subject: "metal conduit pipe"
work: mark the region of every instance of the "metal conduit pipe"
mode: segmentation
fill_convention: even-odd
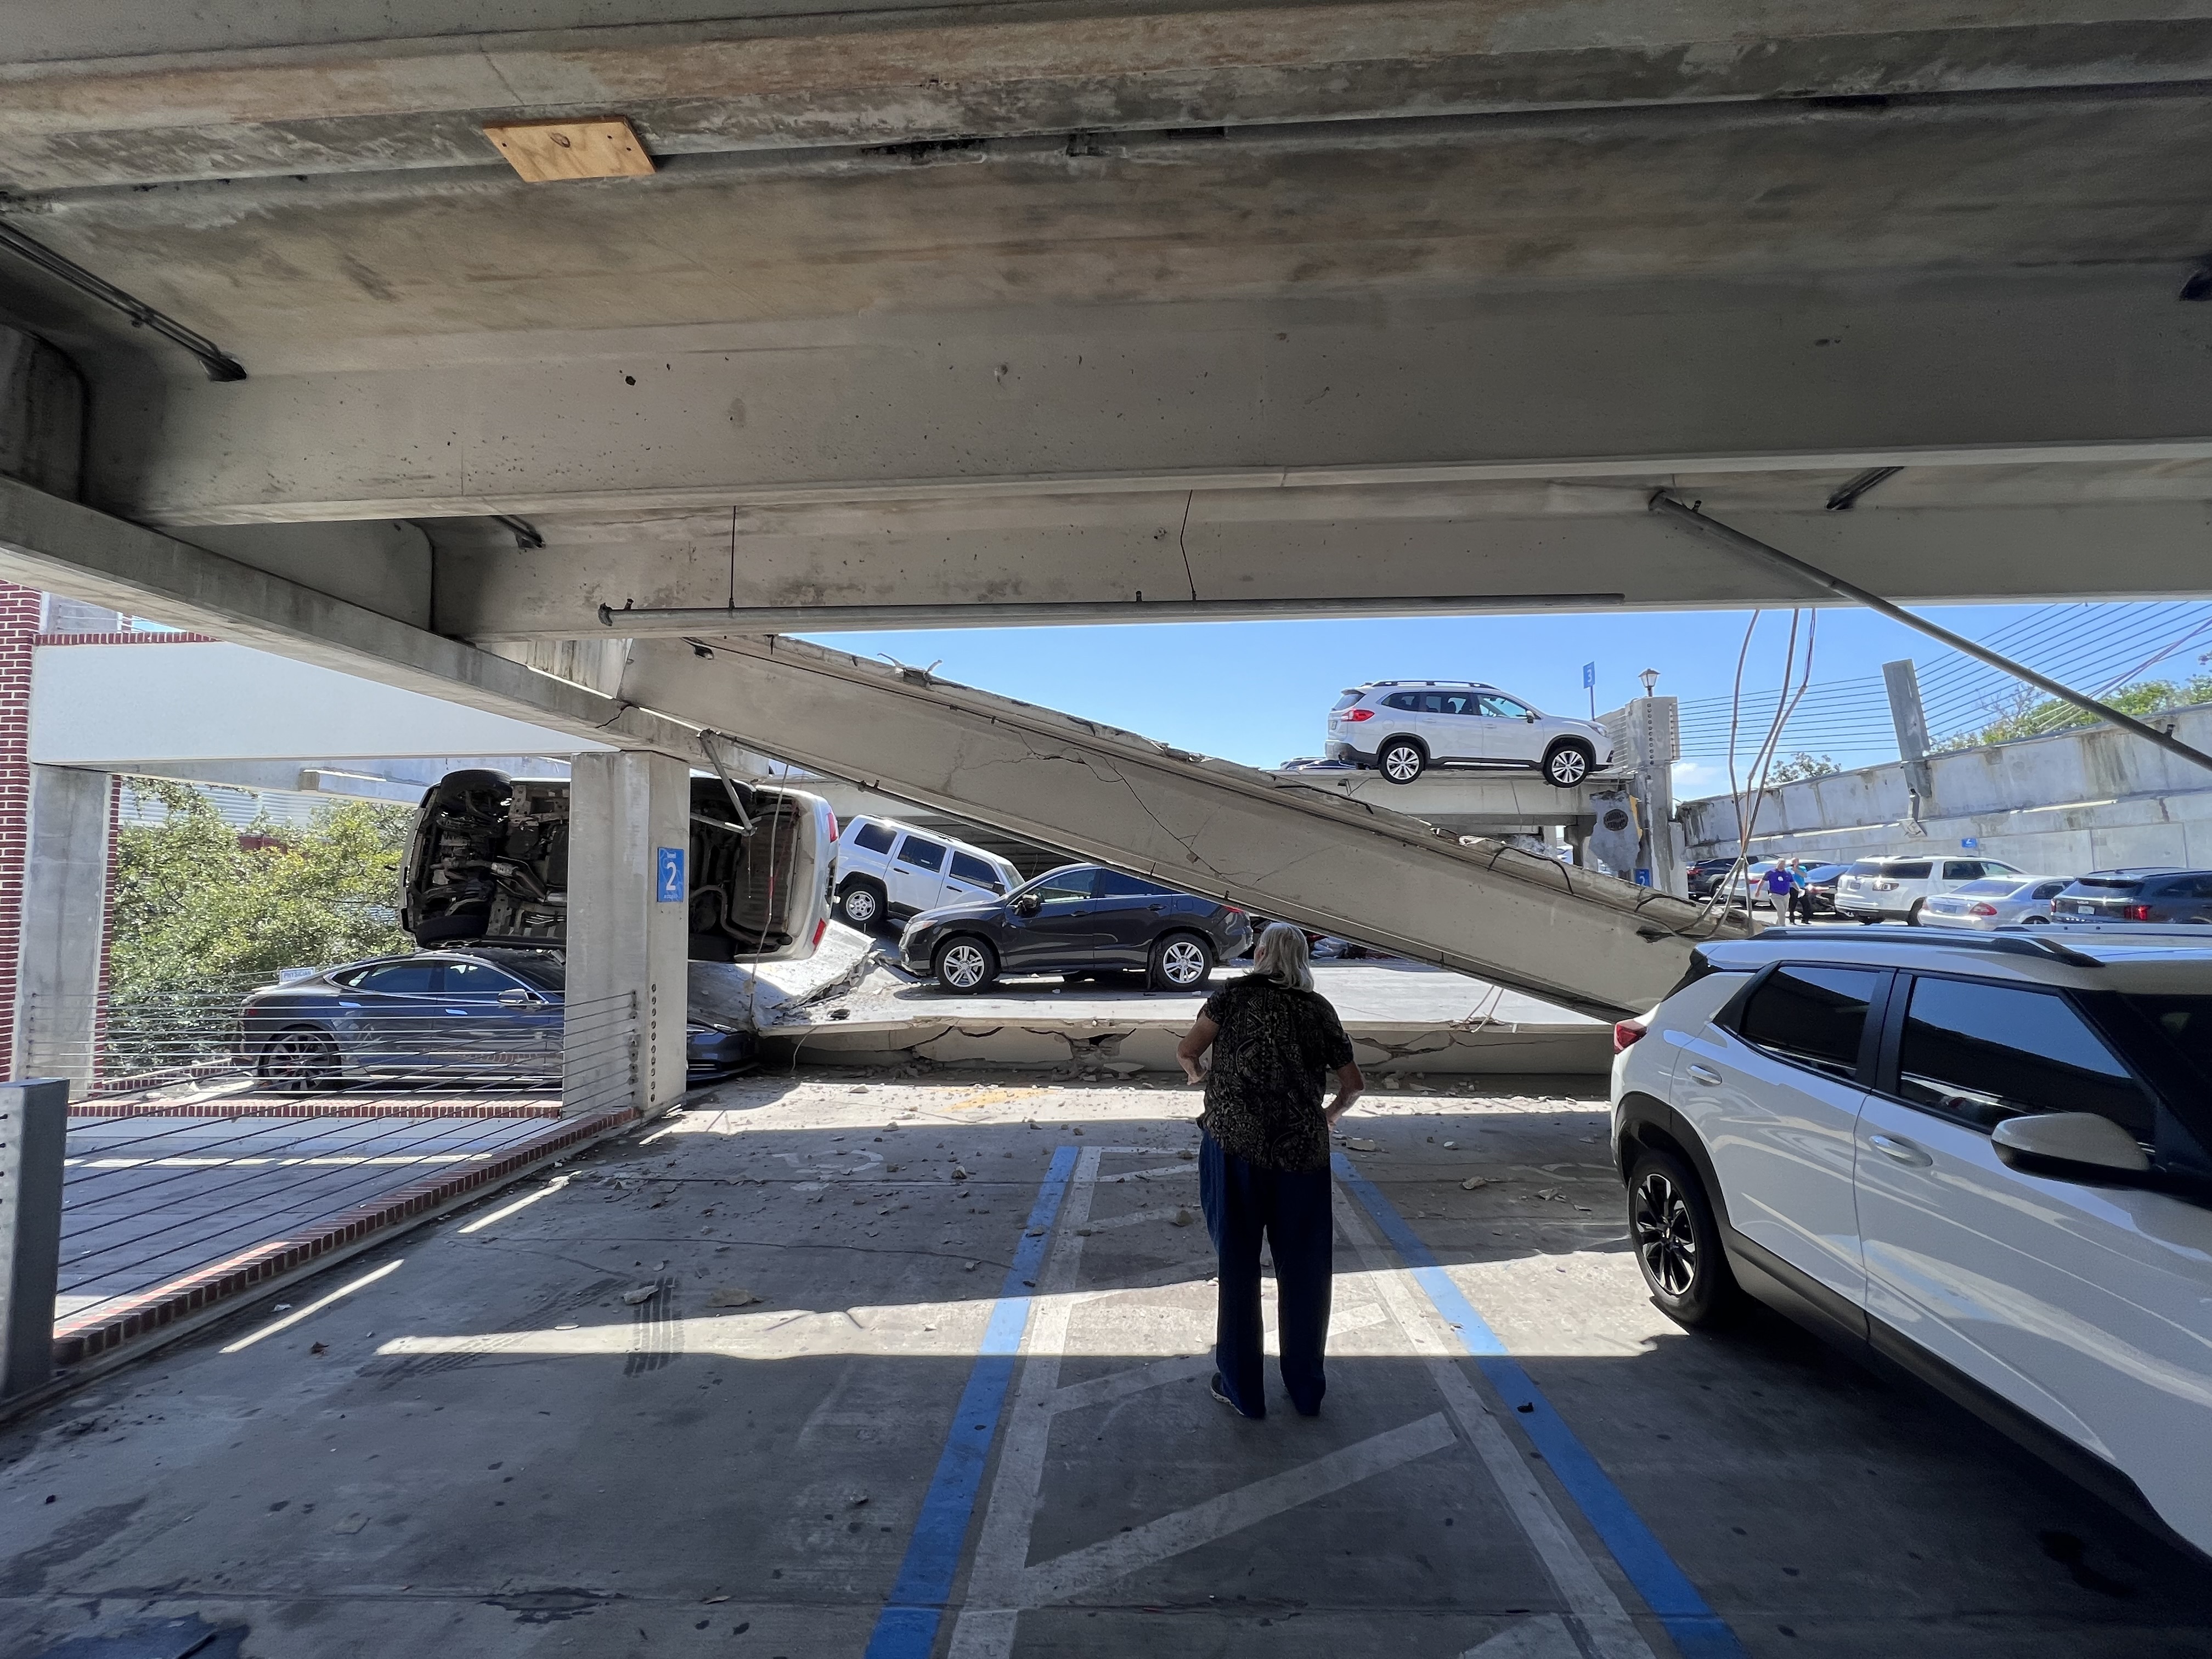
[[[1403,598],[1248,600],[1142,600],[661,608],[599,606],[600,623],[628,637],[680,636],[714,633],[746,635],[1040,626],[1111,625],[1183,622],[1228,622],[1290,617],[1409,617],[1605,607],[1625,605],[1625,594],[1593,592]]]
[[[1911,612],[1863,588],[1707,516],[1662,491],[1655,493],[1648,503],[1650,510],[1680,525],[1723,548],[1768,565],[1778,565],[1833,594],[1853,601],[2046,692],[2195,765],[2212,771],[2212,757],[2132,716]]]

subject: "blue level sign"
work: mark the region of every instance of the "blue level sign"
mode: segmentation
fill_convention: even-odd
[[[1979,845],[1978,837],[1962,837],[1960,844],[1963,849],[1971,850],[1978,849]]]
[[[1584,664],[1582,670],[1582,684],[1583,688],[1594,690],[1595,683],[1595,661]]]
[[[660,847],[656,849],[655,878],[655,898],[659,902],[684,902],[686,897],[686,866],[687,848],[680,847]]]

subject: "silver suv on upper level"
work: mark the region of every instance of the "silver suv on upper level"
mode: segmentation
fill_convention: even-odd
[[[1482,683],[1437,680],[1390,680],[1345,690],[1328,716],[1327,758],[1377,770],[1390,782],[1407,785],[1434,767],[1536,768],[1555,786],[1571,787],[1612,760],[1611,740],[1602,726],[1590,721],[1547,714],[1499,689]]]

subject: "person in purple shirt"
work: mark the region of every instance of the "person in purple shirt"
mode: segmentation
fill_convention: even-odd
[[[1778,920],[1784,919],[1790,904],[1794,884],[1792,873],[1786,860],[1778,860],[1764,877],[1763,881],[1769,896],[1769,902],[1776,912]]]

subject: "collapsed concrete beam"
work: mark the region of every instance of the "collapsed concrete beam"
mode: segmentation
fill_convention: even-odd
[[[1427,824],[1068,715],[791,640],[716,641],[706,657],[684,642],[639,641],[623,689],[625,697],[731,734],[775,757],[1111,862],[1176,886],[1415,958],[1466,971],[1583,1012],[1608,1017],[1649,1008],[1687,968],[1694,932],[1708,934],[1714,923],[1686,902],[1485,841],[1469,845]]]
[[[698,754],[696,735],[680,724],[253,567],[0,477],[0,577],[392,685],[623,748],[652,750],[689,759]]]

